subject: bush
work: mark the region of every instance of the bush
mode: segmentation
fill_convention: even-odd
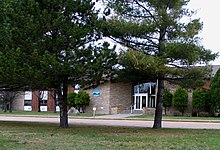
[[[173,96],[173,106],[179,110],[182,114],[183,115],[186,108],[187,108],[188,104],[188,92],[183,88],[178,88],[175,92]]]
[[[172,106],[172,100],[173,96],[171,92],[167,89],[164,89],[163,96],[163,105],[165,108],[165,114],[166,116],[166,111],[168,107]]]
[[[197,89],[193,92],[192,101],[193,110],[194,108],[197,114],[197,116],[199,116],[199,112],[204,109],[206,104],[206,101],[207,97],[206,99],[207,94],[206,90],[200,89]]]
[[[75,99],[75,105],[82,107],[88,105],[89,105],[90,99],[90,98],[89,94],[82,90],[80,90]]]
[[[67,104],[71,107],[75,107],[75,99],[77,95],[76,93],[72,92],[70,93],[68,93],[67,98]]]
[[[82,111],[84,111],[83,108],[84,106],[89,105],[90,99],[90,98],[89,94],[82,90],[80,90],[79,93],[73,93],[75,92],[68,93],[67,100],[68,105],[72,107],[77,107],[79,111],[80,108],[82,108]]]
[[[215,112],[216,111],[220,109],[220,69],[219,69],[211,81],[211,100],[209,104],[210,104],[212,113],[214,114]]]

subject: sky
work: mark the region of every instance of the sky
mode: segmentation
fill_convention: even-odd
[[[197,10],[197,14],[195,16],[196,18],[200,18],[203,23],[203,28],[200,34],[199,35],[202,39],[201,44],[207,49],[209,49],[214,52],[219,52],[220,54],[220,16],[219,18],[220,12],[220,0],[190,0],[188,6],[190,9]],[[220,56],[213,62],[211,62],[211,64],[216,65],[220,65]]]

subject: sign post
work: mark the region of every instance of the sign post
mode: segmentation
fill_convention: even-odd
[[[96,107],[93,107],[93,117],[95,117],[96,111]]]

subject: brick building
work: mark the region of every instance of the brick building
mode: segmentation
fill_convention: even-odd
[[[86,107],[84,111],[87,113],[92,113],[94,108],[96,108],[96,114],[107,114],[130,113],[141,113],[154,114],[155,109],[156,105],[156,99],[157,85],[156,81],[153,82],[139,83],[135,84],[128,82],[110,82],[100,85],[96,88],[87,90],[91,98],[90,105]],[[14,110],[21,110],[30,111],[34,110],[37,111],[38,109],[39,96],[42,98],[40,107],[41,111],[54,111],[55,107],[58,112],[59,110],[58,103],[56,98],[54,98],[53,93],[49,91],[42,91],[40,95],[38,90],[33,92],[27,91],[22,94],[14,101],[13,106]],[[188,91],[189,95],[189,101],[187,110],[185,112],[186,115],[191,115],[192,111],[192,93],[193,91],[189,89]],[[178,85],[169,84],[168,82],[165,82],[165,87],[174,93],[178,86]],[[178,111],[171,107],[167,112],[167,114],[174,115],[178,115]],[[213,66],[212,77],[216,73],[220,66]],[[206,81],[208,82],[202,88],[208,89],[210,86],[210,81]],[[69,87],[68,91],[74,91],[73,87]]]

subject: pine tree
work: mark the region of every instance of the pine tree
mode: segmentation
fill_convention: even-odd
[[[197,35],[202,28],[202,24],[199,19],[190,19],[187,21],[186,17],[190,18],[193,14],[193,12],[188,10],[186,6],[190,0],[147,0],[149,1],[136,0],[132,1],[128,0],[106,0],[107,4],[110,9],[108,10],[113,10],[110,19],[104,18],[102,25],[103,35],[107,36],[117,42],[127,47],[132,50],[139,51],[133,55],[129,55],[128,59],[137,58],[141,55],[146,55],[140,57],[144,59],[135,59],[137,65],[131,69],[145,76],[145,80],[148,79],[158,81],[157,104],[153,128],[161,128],[163,101],[164,80],[172,79],[173,80],[179,80],[194,77],[194,79],[199,78],[204,78],[207,73],[203,74],[201,72],[202,68],[194,68],[192,66],[198,63],[206,63],[216,58],[216,54],[211,54],[211,51],[206,49],[199,44],[199,39]],[[144,65],[145,69],[151,69],[143,71],[141,65]],[[185,22],[182,21],[183,17]],[[144,60],[146,63],[142,63]],[[133,64],[127,64],[132,66]]]
[[[210,104],[212,113],[217,112],[215,111],[219,111],[220,107],[220,68],[212,79],[211,82],[211,101],[208,103]]]
[[[0,43],[1,47],[0,56],[1,60],[0,61],[1,66],[0,71],[0,84],[9,87],[24,87],[30,89],[44,90],[47,89],[55,89],[58,95],[60,110],[60,127],[64,128],[68,127],[67,105],[67,91],[69,85],[81,84],[83,86],[97,86],[103,78],[103,74],[110,76],[112,72],[112,67],[115,63],[115,59],[116,55],[113,48],[109,49],[109,43],[104,43],[101,45],[94,45],[94,42],[100,38],[99,30],[97,28],[97,23],[98,16],[94,9],[95,4],[90,0],[80,1],[82,0],[3,0],[0,5],[1,9],[1,21],[0,32],[2,40]]]

